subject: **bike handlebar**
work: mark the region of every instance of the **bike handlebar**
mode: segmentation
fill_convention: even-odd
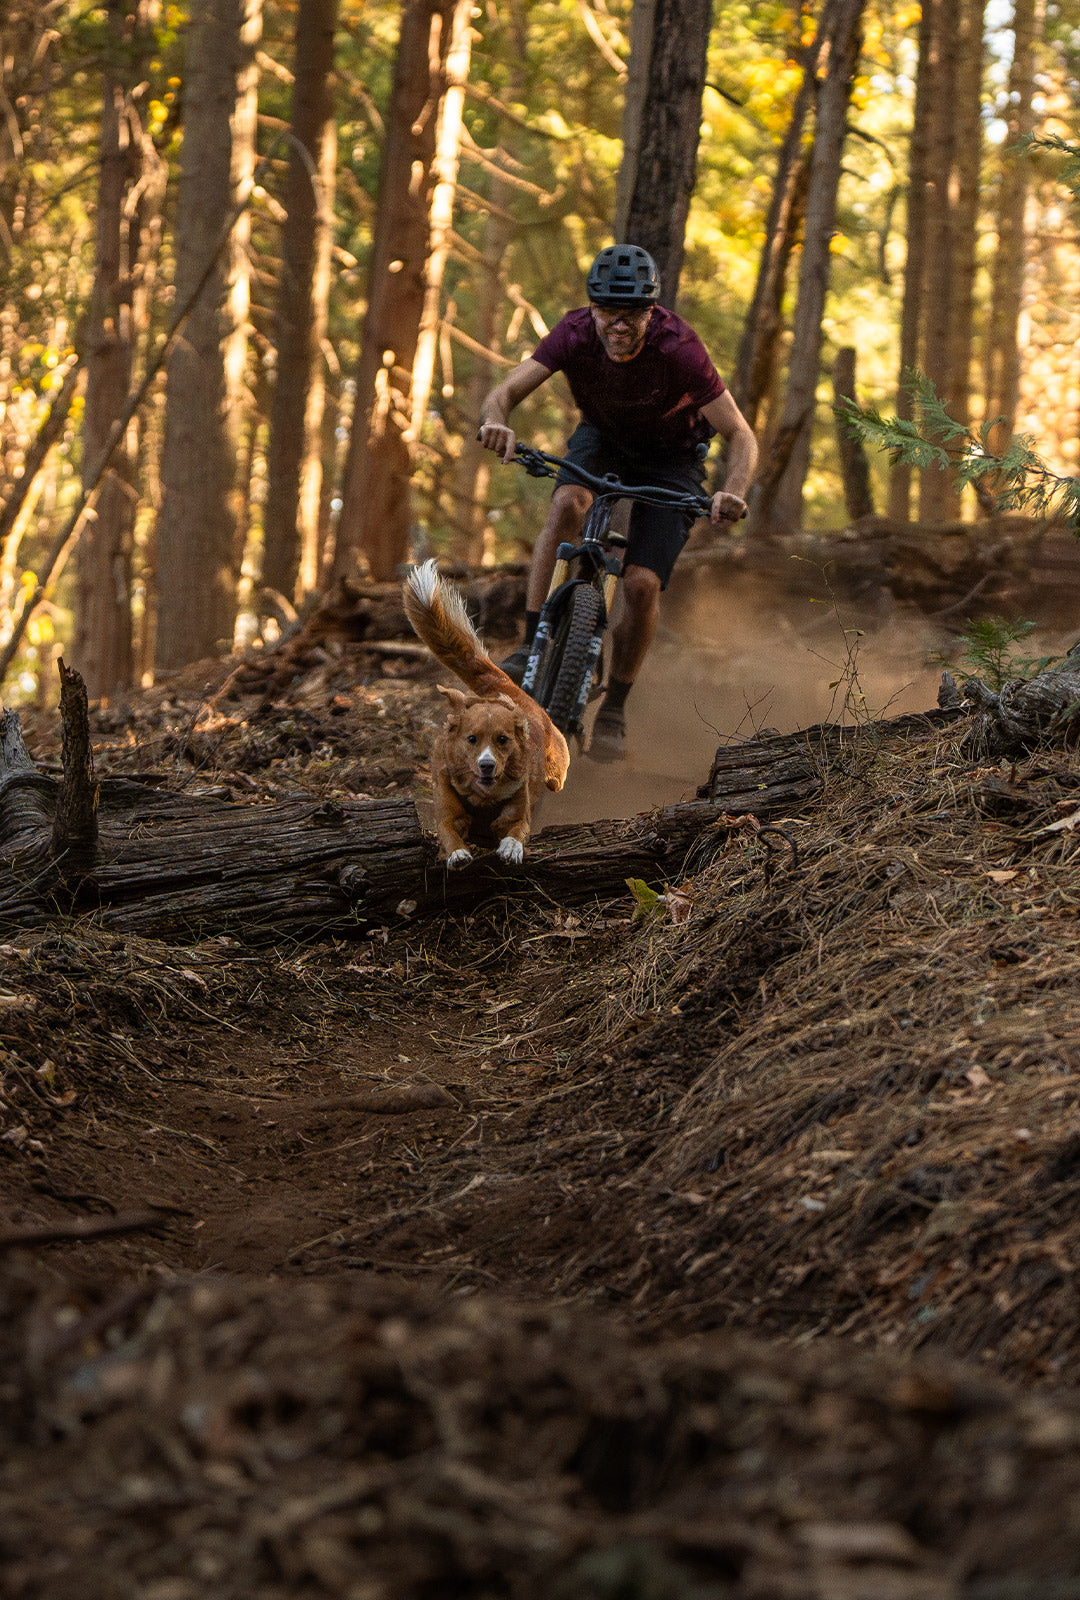
[[[613,473],[598,477],[570,461],[518,442],[513,459],[533,477],[555,477],[560,467],[573,474],[581,484],[597,493],[673,509],[697,516],[711,514],[712,498],[653,485],[632,486],[623,484]]]

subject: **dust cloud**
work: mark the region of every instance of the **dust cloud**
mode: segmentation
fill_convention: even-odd
[[[698,569],[664,596],[658,635],[626,708],[630,756],[627,763],[605,767],[575,752],[565,790],[544,800],[542,826],[633,814],[694,797],[720,744],[752,737],[766,729],[786,733],[821,721],[855,721],[844,695],[859,696],[859,716],[895,715],[934,707],[942,669],[930,656],[947,645],[950,635],[921,616],[876,596],[870,615],[851,603],[778,593],[753,574],[737,573],[722,580]]]

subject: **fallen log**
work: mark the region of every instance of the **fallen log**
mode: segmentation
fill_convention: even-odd
[[[766,733],[747,741],[718,748],[706,783],[697,791],[699,798],[721,806],[729,813],[775,814],[778,809],[798,809],[820,796],[844,762],[845,754],[890,740],[903,740],[924,735],[957,721],[964,713],[959,705],[947,704],[926,712],[849,725],[819,724],[790,734]]]
[[[796,811],[823,793],[845,749],[863,740],[908,739],[959,717],[955,707],[850,729],[823,725],[788,735],[770,735],[720,750],[698,800],[633,817],[550,827],[535,837],[523,870],[510,869],[490,854],[451,874],[436,860],[436,847],[408,798],[337,802],[304,797],[271,804],[236,802],[226,788],[195,796],[148,780],[94,775],[84,694],[76,675],[65,670],[63,772],[59,778],[35,768],[23,744],[18,716],[8,711],[0,721],[0,926],[39,924],[54,915],[93,912],[105,928],[183,941],[224,933],[265,943],[283,936],[357,936],[375,927],[466,911],[494,899],[533,898],[575,907],[622,896],[630,876],[658,886],[697,871],[724,846],[734,818],[748,814],[763,818]]]
[[[963,687],[963,696],[979,712],[963,744],[966,752],[980,759],[1031,750],[1045,744],[1075,745],[1080,734],[1080,645],[1075,646],[1059,665],[1047,669],[1029,680],[1015,679],[1007,681],[996,692],[977,679],[968,680]]]

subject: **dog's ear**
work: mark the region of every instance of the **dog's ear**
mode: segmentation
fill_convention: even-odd
[[[514,713],[514,727],[515,733],[519,740],[523,741],[527,740],[529,728],[528,715],[524,708],[516,701],[504,693],[500,693],[497,697],[498,702],[504,705]]]
[[[445,696],[448,702],[448,708],[452,715],[460,715],[468,703],[471,697],[455,688],[436,685],[439,692]]]

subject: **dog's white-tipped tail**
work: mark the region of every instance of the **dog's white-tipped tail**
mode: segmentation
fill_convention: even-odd
[[[439,583],[436,558],[431,558],[418,567],[413,566],[408,573],[407,581],[412,591],[426,608],[431,609]]]
[[[515,687],[487,654],[468,613],[463,596],[454,584],[440,579],[434,558],[410,570],[403,585],[404,609],[414,630],[437,658],[477,693],[496,693]]]

